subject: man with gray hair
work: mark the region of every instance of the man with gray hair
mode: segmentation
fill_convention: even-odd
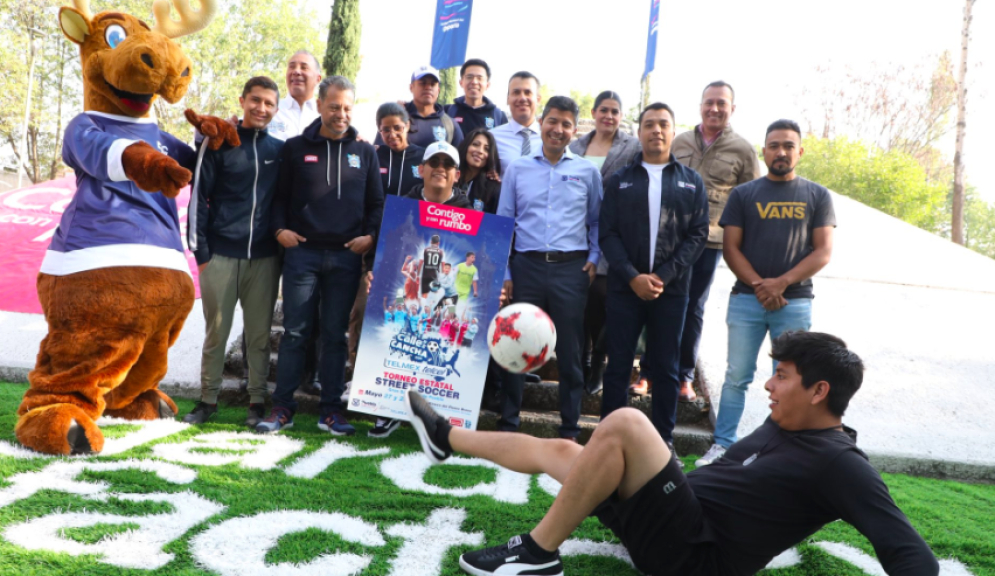
[[[382,214],[384,199],[377,155],[371,144],[357,140],[357,130],[350,124],[355,95],[354,85],[343,76],[332,76],[320,82],[317,107],[320,117],[307,127],[301,135],[287,140],[280,155],[280,173],[271,221],[275,238],[286,250],[283,266],[284,334],[280,344],[276,387],[271,415],[255,428],[260,432],[275,432],[293,425],[293,416],[297,406],[293,396],[301,381],[306,344],[317,323],[321,334],[320,379],[322,383],[319,428],[335,435],[351,435],[356,431],[345,419],[341,398],[344,388],[344,371],[347,354],[346,329],[362,274],[364,254],[372,254]]]
[[[271,136],[284,140],[300,135],[318,116],[314,95],[315,90],[322,78],[320,66],[315,56],[305,50],[297,50],[288,62],[286,73],[287,96],[280,101],[277,113],[271,122],[268,130]]]

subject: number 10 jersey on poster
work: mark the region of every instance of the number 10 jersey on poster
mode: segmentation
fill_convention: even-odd
[[[371,284],[349,398],[348,409],[388,418],[408,419],[403,397],[408,389],[418,391],[454,426],[476,429],[490,354],[486,340],[487,328],[500,307],[500,295],[511,246],[514,224],[513,219],[434,203],[387,196]]]

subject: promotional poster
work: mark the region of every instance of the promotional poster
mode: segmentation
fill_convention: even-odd
[[[419,392],[455,426],[476,429],[488,363],[487,328],[500,307],[500,293],[511,247],[514,219],[476,211],[398,197],[387,196],[373,271],[374,278],[369,294],[349,399],[349,409],[388,418],[408,419],[403,397],[409,388]]]

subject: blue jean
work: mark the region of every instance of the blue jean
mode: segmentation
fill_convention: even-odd
[[[731,294],[727,314],[728,338],[727,367],[715,429],[715,443],[727,448],[736,442],[739,423],[744,409],[746,389],[753,381],[756,370],[758,354],[768,331],[772,340],[789,330],[808,330],[811,325],[812,300],[808,298],[788,299],[788,305],[776,311],[766,311],[753,294]]]
[[[330,412],[345,410],[340,398],[344,390],[344,376],[347,353],[347,333],[349,316],[357,291],[362,271],[362,256],[347,250],[322,250],[297,247],[286,250],[283,266],[283,294],[284,332],[280,345],[277,369],[277,383],[272,399],[275,407],[283,407],[295,412],[298,406],[292,397],[302,381],[307,346],[315,324],[320,321],[321,352],[318,373],[322,384],[320,406],[322,417]]]
[[[702,333],[704,310],[718,263],[722,257],[722,249],[706,248],[692,266],[690,283],[688,291],[688,302],[681,341],[680,364],[680,382],[693,382],[699,346]]]

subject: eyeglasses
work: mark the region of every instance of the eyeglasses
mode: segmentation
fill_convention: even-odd
[[[454,169],[456,168],[456,164],[448,157],[433,156],[429,159],[427,163],[430,167],[435,168],[443,167],[447,170]]]
[[[394,126],[384,126],[379,128],[379,133],[386,135],[393,133],[397,133],[399,134],[404,132],[405,128],[403,125],[396,125]]]

